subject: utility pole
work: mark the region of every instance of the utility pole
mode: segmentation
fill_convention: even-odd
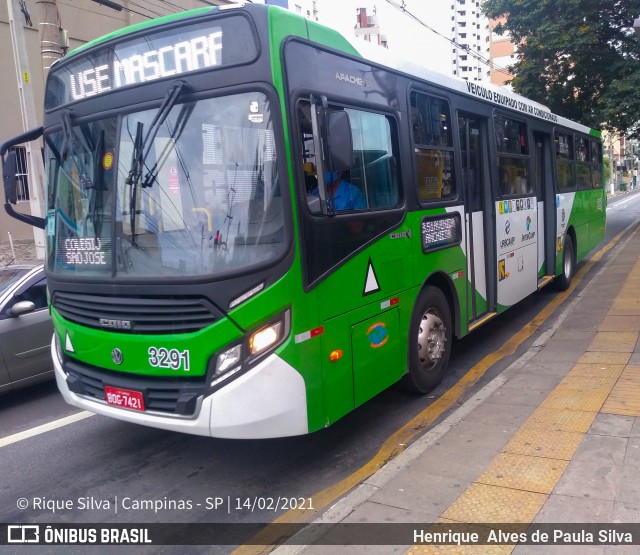
[[[57,4],[57,0],[37,0],[36,3],[39,7],[40,17],[41,53],[42,61],[43,75],[45,82],[49,70],[53,63],[62,57],[68,48],[68,35],[62,28]]]
[[[32,75],[29,68],[24,26],[21,20],[22,14],[22,7],[27,8],[24,4],[20,4],[19,0],[7,0],[9,23],[14,56],[23,127],[25,132],[31,129],[38,127],[33,90]],[[44,179],[44,166],[42,156],[38,147],[34,149],[30,142],[25,144],[30,190],[30,207],[32,216],[44,217],[45,208]],[[45,241],[44,230],[33,227],[37,259],[44,259],[45,253]]]

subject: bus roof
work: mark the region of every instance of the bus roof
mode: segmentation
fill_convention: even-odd
[[[430,82],[456,92],[502,107],[508,108],[532,117],[537,117],[592,136],[601,137],[601,133],[597,130],[554,114],[548,107],[517,94],[505,87],[482,83],[473,83],[460,78],[439,73],[423,66],[409,62],[394,55],[385,49],[354,37],[347,37],[340,35],[363,59],[384,66],[393,71],[397,71],[406,75]],[[277,6],[235,4],[228,6],[218,7],[210,6],[176,13],[138,23],[102,36],[86,43],[75,49],[62,59],[65,60],[95,46],[116,38],[123,37],[135,32],[182,20],[199,17],[217,10],[221,11],[229,9],[270,10],[284,10]],[[320,27],[328,28],[315,22],[309,22]],[[292,16],[303,18],[302,16],[288,12]]]
[[[403,73],[410,77],[415,77],[443,87],[447,89],[473,97],[501,107],[509,108],[529,116],[537,117],[577,131],[601,138],[601,133],[597,130],[573,121],[553,113],[548,107],[517,94],[507,88],[488,83],[474,83],[455,76],[445,75],[420,65],[409,62],[394,55],[384,48],[353,37],[348,39],[352,47],[357,50],[364,59]]]

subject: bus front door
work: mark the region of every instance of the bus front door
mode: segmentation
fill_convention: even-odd
[[[555,268],[555,223],[555,193],[553,185],[553,177],[551,171],[551,158],[552,154],[551,147],[551,136],[547,134],[534,132],[534,184],[537,197],[538,213],[537,217],[538,257],[538,288],[542,288],[553,280]]]

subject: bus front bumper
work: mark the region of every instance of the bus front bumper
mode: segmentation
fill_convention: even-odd
[[[155,412],[136,411],[112,406],[103,401],[77,394],[70,390],[57,350],[54,334],[51,347],[57,385],[65,401],[74,406],[102,415],[132,423],[184,433],[222,438],[255,439],[300,435],[308,433],[306,390],[303,378],[295,369],[275,354],[271,354],[250,370],[220,389],[200,399],[194,417],[171,416]]]

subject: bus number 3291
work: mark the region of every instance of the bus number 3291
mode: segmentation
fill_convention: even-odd
[[[149,347],[148,351],[149,359],[149,363],[152,367],[161,368],[169,368],[175,370],[182,370],[188,373],[190,369],[189,356],[189,350],[180,351],[176,349],[172,349]]]

